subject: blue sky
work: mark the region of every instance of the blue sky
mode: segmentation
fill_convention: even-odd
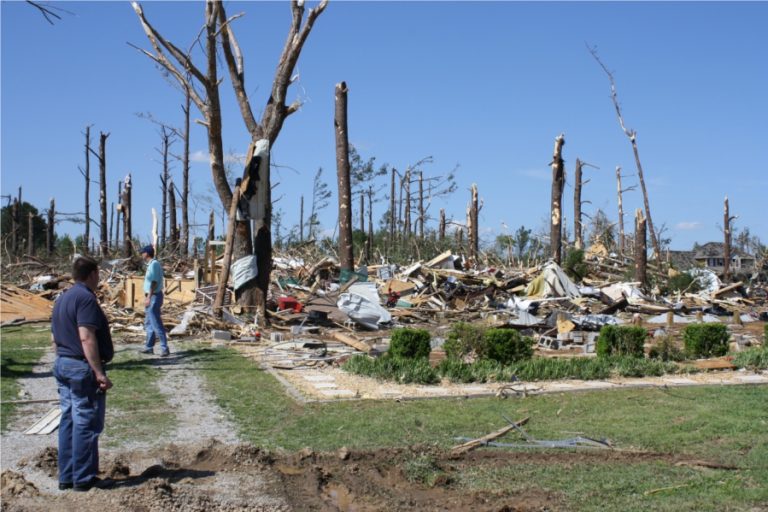
[[[656,227],[666,223],[673,249],[687,249],[696,241],[721,240],[723,197],[728,194],[737,227],[746,227],[768,242],[768,224],[763,210],[768,181],[764,126],[768,114],[768,2],[331,2],[316,24],[296,69],[301,79],[289,90],[289,100],[305,100],[301,111],[288,118],[272,155],[286,225],[297,224],[299,198],[311,196],[311,181],[319,166],[334,192],[331,205],[320,218],[326,229],[335,223],[334,84],[345,80],[349,87],[349,138],[362,155],[404,170],[408,164],[432,155],[434,162],[424,167],[425,175],[440,175],[458,165],[458,191],[448,200],[433,202],[431,214],[437,216],[439,208],[463,223],[470,185],[476,182],[484,204],[480,218],[484,241],[522,224],[535,230],[546,226],[554,138],[564,132],[567,177],[564,205],[568,224],[572,223],[572,172],[577,157],[600,168],[585,170],[584,197],[588,214],[602,208],[613,221],[617,219],[615,167],[620,164],[626,175],[635,175],[632,148],[619,126],[610,100],[608,79],[584,47],[591,43],[614,74],[627,126],[636,132]],[[84,126],[89,125],[95,142],[99,131],[110,132],[107,145],[108,194],[115,200],[117,181],[130,171],[134,178],[134,232],[146,239],[151,225],[150,207],[160,208],[157,127],[134,114],[147,111],[166,123],[182,126],[181,93],[170,87],[150,61],[126,43],[149,47],[136,16],[127,2],[61,2],[54,4],[72,12],[52,26],[26,3],[2,1],[2,194],[14,194],[20,185],[25,199],[43,210],[52,196],[59,211],[82,211]],[[290,21],[287,2],[227,2],[228,15],[244,12],[234,27],[245,56],[246,84],[255,112],[261,113]],[[161,33],[181,47],[189,46],[203,24],[203,2],[143,2],[146,15]],[[198,199],[196,222],[206,223],[209,209],[202,196],[213,197],[205,134],[201,126],[192,127],[192,194]],[[244,154],[249,139],[227,81],[222,84],[225,149]],[[631,212],[642,206],[642,195],[628,191],[624,200],[627,226],[632,224]],[[59,224],[58,233],[82,233],[82,225]],[[92,216],[97,217],[97,195],[93,186]],[[181,165],[174,168],[175,181],[181,183]],[[376,219],[384,212],[383,204],[375,212]]]

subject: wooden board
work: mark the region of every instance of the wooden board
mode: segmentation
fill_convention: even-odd
[[[48,320],[51,318],[53,302],[40,297],[35,294],[11,285],[3,285],[0,289],[0,322],[10,322],[16,320],[24,320],[28,321],[39,320]]]
[[[49,434],[58,428],[61,414],[61,410],[58,406],[48,411],[44,416],[23,433],[27,435],[44,435]]]

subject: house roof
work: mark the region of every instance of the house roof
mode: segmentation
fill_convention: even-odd
[[[708,242],[698,247],[693,258],[697,260],[711,258],[723,258],[724,254],[724,244],[721,242]],[[738,256],[742,259],[754,259],[754,257],[732,246],[731,251],[731,257]]]

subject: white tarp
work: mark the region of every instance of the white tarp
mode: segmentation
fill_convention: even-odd
[[[337,304],[338,308],[345,313],[355,322],[369,329],[375,330],[379,329],[379,325],[391,322],[391,316],[389,312],[381,306],[376,284],[372,282],[363,282],[361,283],[355,283],[348,288],[347,292],[340,295]]]
[[[716,292],[721,287],[721,283],[716,273],[708,269],[698,268],[686,270],[686,273],[694,278],[698,283],[702,289],[704,291],[709,294]]]

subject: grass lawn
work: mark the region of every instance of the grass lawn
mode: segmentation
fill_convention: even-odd
[[[768,505],[768,390],[766,386],[717,386],[663,389],[636,389],[542,395],[520,399],[442,399],[411,401],[353,401],[302,405],[291,400],[274,378],[231,349],[202,349],[193,356],[220,404],[230,412],[244,438],[260,446],[293,450],[308,447],[318,450],[331,450],[344,446],[358,450],[426,444],[447,448],[454,444],[454,436],[480,436],[506,425],[502,414],[514,419],[531,416],[526,431],[537,439],[563,439],[579,435],[609,439],[617,448],[670,455],[670,459],[700,460],[739,467],[735,471],[676,465],[665,457],[637,459],[636,463],[596,459],[575,465],[528,458],[522,463],[511,462],[506,468],[479,466],[460,471],[455,483],[469,491],[512,492],[534,486],[564,496],[570,510],[761,510]],[[499,441],[515,442],[520,439],[511,433]]]
[[[17,382],[18,378],[31,372],[32,368],[50,347],[50,328],[45,323],[27,326],[13,327],[4,327],[0,332],[0,356],[1,360],[0,373],[0,394],[3,402],[21,399],[18,395],[20,388]],[[1,405],[1,430],[5,431],[15,410],[16,404],[5,404]]]
[[[175,419],[165,406],[165,400],[156,383],[161,373],[152,364],[152,359],[142,358],[134,350],[127,350],[117,345],[115,359],[108,366],[109,376],[118,391],[108,393],[108,398],[105,446],[115,446],[121,443],[146,441],[155,438],[173,425]],[[50,328],[41,324],[29,326],[3,328],[1,345],[2,359],[2,401],[17,399],[20,388],[16,379],[30,373],[34,365],[50,347]],[[5,429],[14,411],[15,404],[3,404],[2,409],[2,428]]]

